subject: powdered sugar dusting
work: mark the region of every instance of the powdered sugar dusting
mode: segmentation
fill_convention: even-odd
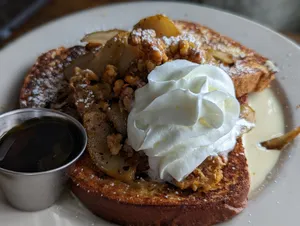
[[[75,46],[75,47],[68,49],[62,47],[57,49],[51,50],[44,54],[39,57],[37,61],[31,69],[24,82],[21,92],[20,99],[20,103],[21,107],[46,107],[50,104],[56,102],[60,95],[65,94],[69,89],[69,85],[67,80],[65,79],[63,71],[65,67],[71,63],[74,59],[86,53],[85,47],[80,46]]]
[[[239,74],[245,73],[252,74],[256,73],[259,69],[248,64],[246,62],[242,60],[237,60],[235,63],[235,67],[230,68],[229,72],[232,74],[238,75]]]
[[[151,46],[151,49],[160,53],[161,53],[161,50],[156,46]]]
[[[273,71],[275,70],[269,62],[264,65],[255,63],[257,60],[254,56],[254,52],[246,48],[243,48],[233,41],[214,32],[204,27],[200,26],[195,28],[193,27],[186,27],[179,23],[175,25],[177,25],[181,31],[181,34],[178,36],[174,36],[168,37],[164,36],[160,38],[156,37],[155,31],[150,29],[143,30],[139,28],[132,31],[131,34],[137,37],[144,43],[155,44],[151,45],[151,49],[158,51],[162,51],[162,49],[156,47],[155,43],[163,42],[165,50],[169,49],[173,46],[179,45],[181,41],[186,41],[189,43],[189,47],[193,51],[195,55],[199,54],[201,61],[199,61],[203,64],[212,64],[220,67],[232,76],[237,76],[245,74],[252,74],[257,72],[261,70],[267,73],[267,71]],[[209,53],[208,49],[213,49],[231,55],[234,59],[235,64],[227,65],[217,60],[212,60]]]
[[[180,35],[175,37],[173,36],[169,37],[163,36],[162,39],[165,45],[168,47],[172,45],[177,45],[179,42],[184,40],[194,44],[195,45],[194,49],[197,50],[199,50],[202,44],[201,40],[197,39],[195,35],[191,33],[185,33],[185,32]]]
[[[84,98],[79,98],[75,100],[76,107],[77,106],[83,105],[86,110],[88,108],[94,103],[95,97],[92,91],[90,90],[85,89],[83,90],[85,94]],[[83,83],[82,85],[78,85],[80,86],[84,85]],[[83,88],[82,86],[81,88]]]
[[[142,42],[151,43],[155,42],[154,41],[155,36],[156,38],[156,32],[154,30],[150,29],[145,29],[147,30],[142,30],[141,34],[140,38],[141,37]]]
[[[29,100],[31,106],[38,107],[44,107],[48,103],[46,102],[51,102],[56,100],[57,94],[63,90],[68,88],[68,84],[64,78],[64,76],[62,73],[56,74],[51,74],[46,77],[35,77],[32,82],[36,84],[37,84],[32,90],[32,95],[28,98],[28,102]]]

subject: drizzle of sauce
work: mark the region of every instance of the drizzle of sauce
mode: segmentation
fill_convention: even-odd
[[[79,129],[72,123],[62,118],[52,117],[43,117],[39,118],[34,118],[26,121],[10,130],[0,138],[0,150],[3,160],[0,159],[0,167],[9,170],[18,172],[31,173],[47,171],[60,167],[72,160],[81,150],[77,150],[83,146],[79,144],[82,142]]]
[[[264,181],[277,162],[280,156],[281,151],[275,150],[268,150],[258,145],[261,142],[275,137],[281,135],[285,133],[285,125],[283,111],[282,107],[279,101],[276,97],[271,89],[266,89],[263,91],[258,93],[254,93],[249,95],[249,105],[255,110],[256,118],[256,126],[248,133],[243,136],[243,142],[245,149],[249,167],[251,182],[250,193],[256,190]]]

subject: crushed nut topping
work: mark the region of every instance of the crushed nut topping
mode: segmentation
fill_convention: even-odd
[[[130,87],[126,87],[126,88],[122,90],[120,97],[120,99],[123,103],[125,108],[129,113],[132,107],[133,101],[134,90]]]
[[[115,66],[111,65],[107,65],[103,74],[102,79],[105,82],[109,84],[113,84],[117,77],[117,68]]]
[[[118,155],[120,151],[121,150],[123,145],[121,143],[122,139],[122,135],[120,134],[112,134],[107,136],[107,141],[108,147],[112,155]]]

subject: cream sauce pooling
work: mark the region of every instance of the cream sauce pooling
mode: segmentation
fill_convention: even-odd
[[[285,130],[285,125],[283,111],[282,107],[279,101],[276,97],[271,89],[265,89],[264,91],[257,93],[249,95],[249,105],[255,110],[256,114],[256,127],[254,128],[248,133],[243,136],[243,141],[245,149],[249,167],[251,182],[250,192],[256,190],[263,182],[266,178],[269,173],[278,161],[280,155],[280,151],[274,150],[267,150],[257,145],[261,142],[277,136],[284,134]]]

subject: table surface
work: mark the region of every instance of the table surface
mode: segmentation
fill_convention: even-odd
[[[90,8],[107,4],[112,3],[124,2],[128,2],[128,0],[74,0],[70,1],[62,0],[50,0],[50,2],[48,3],[29,19],[18,29],[14,30],[10,38],[4,41],[0,41],[0,48],[4,46],[10,42],[36,27],[37,27],[49,21],[53,20],[71,13]],[[300,45],[300,33],[289,33],[283,32],[283,34],[287,36],[291,39],[299,43]]]

